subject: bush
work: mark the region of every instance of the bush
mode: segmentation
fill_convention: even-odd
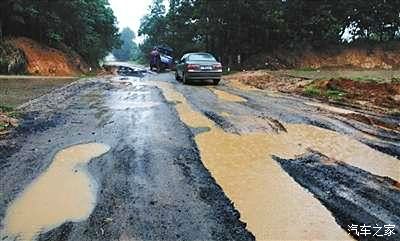
[[[329,99],[332,99],[338,101],[342,99],[346,94],[345,92],[338,90],[336,90],[328,89],[325,94]]]
[[[306,86],[303,91],[305,95],[310,96],[320,96],[322,95],[322,91],[317,87],[313,85],[308,85],[310,86]]]
[[[25,56],[25,55],[22,50],[19,49],[15,47],[11,44],[5,41],[1,41],[3,42],[0,42],[0,74],[22,74],[26,73],[27,63]]]

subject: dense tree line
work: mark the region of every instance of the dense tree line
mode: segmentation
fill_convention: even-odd
[[[58,47],[66,45],[76,51],[91,64],[95,64],[114,48],[119,46],[119,40],[118,29],[115,24],[116,19],[109,5],[108,0],[70,0],[66,1],[56,0],[1,0],[0,5],[0,38],[11,36],[24,36],[32,38],[40,42],[48,44],[54,47]]]
[[[334,45],[340,45],[347,41],[364,41],[381,42],[399,40],[400,12],[400,0],[345,0],[341,1],[323,0],[185,0],[170,0],[168,13],[166,11],[162,0],[154,0],[149,12],[143,19],[138,33],[146,38],[140,48],[146,54],[154,44],[166,44],[175,49],[177,57],[186,51],[203,50],[210,51],[219,57],[226,63],[233,63],[239,54],[244,58],[256,53],[269,51],[279,48],[302,48],[307,45],[317,48]]]
[[[138,52],[139,50],[137,45],[134,41],[136,38],[135,32],[126,26],[120,33],[121,47],[113,50],[112,53],[117,60],[122,61],[133,61],[137,59],[138,57]]]

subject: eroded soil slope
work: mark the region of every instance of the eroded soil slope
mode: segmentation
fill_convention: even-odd
[[[10,39],[9,42],[10,43],[24,52],[26,58],[27,64],[27,71],[29,74],[50,76],[75,76],[87,72],[88,66],[80,56],[70,50],[63,52],[59,50],[52,48],[48,47],[28,38],[20,37],[21,38]]]
[[[328,68],[349,67],[367,69],[396,69],[400,67],[400,49],[397,43],[387,44],[384,46],[358,46],[342,47],[328,46],[323,49],[314,49],[310,47],[304,47],[297,50],[278,49],[269,53],[263,53],[257,54],[245,60],[243,66],[247,69],[261,69],[266,68],[271,69],[294,68]]]

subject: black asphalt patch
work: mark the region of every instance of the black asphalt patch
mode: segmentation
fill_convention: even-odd
[[[400,188],[395,180],[385,177],[375,175],[358,168],[339,161],[331,160],[327,157],[317,152],[313,151],[295,159],[286,160],[275,156],[273,157],[290,176],[298,183],[309,191],[329,210],[330,210],[336,221],[343,229],[347,231],[351,225],[370,225],[373,232],[373,226],[395,225],[395,235],[379,237],[371,235],[363,236],[357,236],[354,232],[350,232],[357,240],[400,240]]]
[[[237,134],[239,133],[233,124],[220,115],[214,112],[210,111],[204,111],[204,115],[212,121],[218,126],[223,129],[227,132],[229,132]]]

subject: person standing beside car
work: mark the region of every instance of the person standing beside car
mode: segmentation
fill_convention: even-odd
[[[150,54],[150,70],[153,70],[153,68],[157,68],[156,69],[158,73],[160,70],[160,64],[161,60],[160,53],[156,47],[154,47]]]

